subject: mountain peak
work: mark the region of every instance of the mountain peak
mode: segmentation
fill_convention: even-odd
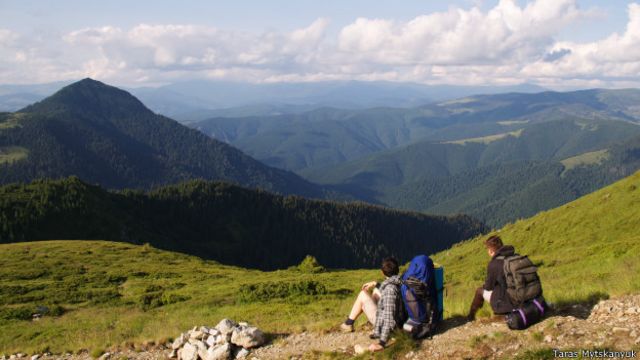
[[[117,116],[130,116],[133,114],[144,112],[148,113],[152,112],[145,105],[132,95],[126,91],[106,84],[90,78],[86,78],[64,87],[49,97],[39,102],[22,109],[20,112],[45,112],[70,111],[76,113],[80,113],[88,116],[101,118]]]

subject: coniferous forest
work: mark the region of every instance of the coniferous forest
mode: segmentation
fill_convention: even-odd
[[[90,239],[119,241],[137,244],[149,243],[155,247],[187,253],[229,264],[262,269],[283,268],[298,263],[308,254],[315,256],[323,265],[335,268],[377,267],[383,257],[393,255],[405,261],[419,252],[428,254],[445,249],[458,242],[478,234],[484,230],[483,224],[465,215],[447,217],[426,215],[383,208],[362,203],[342,204],[327,201],[309,200],[296,196],[281,196],[258,190],[251,190],[220,182],[193,181],[158,188],[149,192],[137,190],[107,191],[73,177],[60,180],[40,180],[27,184],[13,184],[0,187],[0,243],[39,240],[62,239]]]

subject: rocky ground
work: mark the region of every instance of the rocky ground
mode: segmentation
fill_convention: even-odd
[[[501,319],[483,319],[472,322],[457,318],[447,320],[439,333],[431,339],[423,341],[413,350],[402,356],[407,359],[511,359],[525,353],[542,349],[587,350],[604,349],[622,351],[640,350],[640,294],[601,301],[592,308],[585,305],[575,305],[558,309],[543,321],[523,331],[510,331]],[[311,359],[318,353],[334,352],[350,355],[354,354],[354,345],[368,345],[368,328],[353,333],[344,334],[337,331],[331,331],[323,334],[315,333],[305,333],[277,336],[273,336],[270,344],[251,351],[247,359]],[[167,358],[172,350],[169,344],[154,347],[142,352],[124,349],[103,355],[103,359],[133,359],[146,360]],[[37,359],[67,359],[72,360],[91,359],[90,354],[68,355],[48,355],[40,355]],[[31,355],[22,357],[32,359]]]

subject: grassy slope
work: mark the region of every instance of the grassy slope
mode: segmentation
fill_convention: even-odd
[[[69,311],[60,317],[46,317],[38,322],[0,319],[0,333],[0,348],[4,351],[41,351],[47,347],[54,352],[84,348],[95,349],[121,344],[125,341],[142,342],[170,337],[195,324],[213,324],[223,317],[247,320],[272,333],[329,329],[341,321],[349,309],[355,289],[363,282],[380,276],[377,270],[334,271],[317,274],[304,273],[294,270],[263,272],[230,267],[188,256],[154,249],[149,247],[107,242],[52,241],[46,242],[0,245],[3,261],[0,271],[0,315],[12,309],[58,303]],[[547,299],[558,304],[590,301],[596,298],[640,291],[639,265],[636,258],[640,250],[640,172],[606,188],[561,207],[506,226],[500,232],[503,239],[540,264],[540,272]],[[481,284],[488,258],[481,243],[482,238],[475,238],[433,256],[435,260],[444,265],[447,287],[445,304],[447,317],[465,313],[474,288]],[[319,296],[305,296],[246,303],[238,302],[238,290],[242,285],[269,282],[298,283],[305,280],[313,280],[325,285],[329,293]],[[166,295],[190,296],[187,300],[144,311],[139,300],[151,286],[162,286]],[[114,290],[122,296],[113,298]]]
[[[507,225],[498,232],[506,244],[513,244],[518,252],[529,255],[531,259],[540,264],[539,270],[547,300],[557,303],[565,303],[589,301],[606,295],[613,296],[640,290],[640,265],[637,260],[637,255],[640,251],[640,235],[637,231],[640,227],[640,172],[589,195],[555,209],[543,212],[531,218]],[[466,312],[474,289],[482,284],[487,263],[489,259],[482,244],[483,236],[455,245],[449,250],[434,255],[434,260],[444,264],[447,282],[446,315],[462,314]]]
[[[380,277],[378,270],[335,271],[317,274],[308,274],[293,270],[262,272],[226,266],[194,257],[155,249],[150,247],[99,241],[49,241],[0,245],[2,264],[0,271],[0,335],[0,352],[25,351],[29,353],[47,349],[56,352],[85,348],[90,350],[101,349],[128,341],[139,343],[169,338],[197,324],[215,324],[224,317],[249,321],[269,332],[278,333],[308,329],[327,329],[338,324],[349,310],[353,290],[366,281]],[[273,299],[267,302],[237,303],[238,291],[241,285],[280,281],[294,283],[311,279],[327,286],[327,295]],[[56,302],[68,311],[60,317],[45,317],[38,322],[10,319],[6,319],[8,311],[45,305],[51,307]],[[162,286],[166,295],[189,296],[191,299],[143,311],[139,301],[150,286]],[[114,290],[122,296],[114,298]]]

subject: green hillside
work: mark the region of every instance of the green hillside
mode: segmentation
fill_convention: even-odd
[[[27,185],[17,184],[0,187],[0,243],[53,239],[110,240],[138,244],[149,243],[156,247],[190,254],[224,263],[253,268],[268,269],[283,268],[299,262],[306,254],[315,255],[324,265],[334,268],[352,268],[376,266],[383,257],[393,255],[406,260],[414,253],[439,251],[483,231],[483,224],[464,215],[448,217],[406,212],[358,203],[347,204],[310,200],[294,196],[286,197],[218,182],[195,181],[158,188],[147,193],[136,191],[109,192],[97,186],[88,185],[75,177],[62,180],[40,180]]]
[[[150,111],[136,98],[124,91],[90,79],[86,79],[65,87],[53,95],[16,113],[1,113],[0,119],[0,154],[7,153],[6,149],[24,149],[20,157],[14,151],[9,155],[0,155],[0,184],[15,182],[27,182],[37,178],[56,178],[74,175],[88,182],[100,184],[108,188],[146,188],[193,179],[226,180],[250,187],[261,188],[287,194],[298,194],[311,197],[325,197],[327,192],[291,173],[266,166],[228,145]]]
[[[224,317],[249,321],[270,333],[327,329],[336,326],[349,310],[351,298],[361,283],[380,278],[379,271],[367,270],[312,273],[294,269],[271,272],[264,272],[225,266],[195,257],[155,249],[151,247],[100,241],[48,241],[34,243],[0,244],[0,252],[4,257],[0,271],[0,351],[12,353],[19,351],[30,353],[50,351],[57,354],[84,349],[98,351],[113,346],[140,345],[145,342],[163,342],[198,324],[215,324]],[[40,321],[30,321],[31,314],[39,311],[45,315]]]
[[[545,295],[549,301],[560,304],[593,301],[603,297],[640,292],[640,265],[637,260],[640,248],[640,171],[633,175],[575,201],[525,220],[521,220],[506,226],[497,232],[506,244],[513,244],[519,253],[528,255],[538,265]],[[444,265],[447,282],[447,294],[445,307],[448,315],[463,314],[467,311],[474,289],[482,285],[489,259],[482,243],[486,235],[455,245],[450,249],[434,255],[434,260]]]
[[[99,241],[43,241],[0,245],[3,261],[0,274],[0,348],[7,352],[65,352],[84,348],[96,352],[112,346],[160,342],[198,324],[212,324],[224,317],[247,320],[272,334],[333,329],[344,319],[359,285],[371,279],[380,279],[379,270],[324,271],[318,267],[300,266],[272,272],[234,268],[192,256],[155,249],[151,246]],[[559,306],[595,301],[600,298],[640,291],[639,265],[636,257],[640,249],[640,238],[637,231],[640,225],[640,172],[632,176],[566,205],[505,227],[499,231],[506,243],[513,244],[521,253],[528,254],[538,264],[546,298]],[[445,317],[466,313],[474,289],[482,283],[488,258],[482,244],[483,236],[456,245],[432,256],[436,261],[444,265],[446,282]],[[35,311],[45,315],[38,321],[29,320]]]

